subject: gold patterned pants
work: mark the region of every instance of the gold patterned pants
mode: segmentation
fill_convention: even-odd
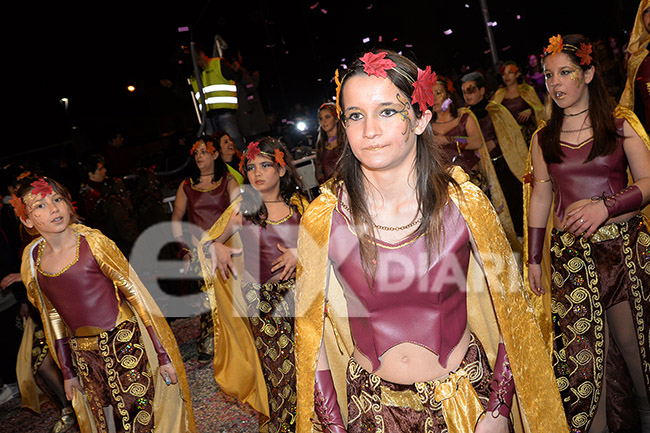
[[[650,344],[648,331],[650,324],[650,237],[646,224],[640,215],[625,222],[603,226],[589,239],[577,237],[570,233],[553,230],[551,244],[552,287],[551,304],[554,332],[553,362],[558,385],[571,431],[577,433],[589,431],[601,397],[603,384],[607,383],[607,421],[611,431],[629,428],[636,415],[630,376],[623,358],[613,338],[608,339],[606,325],[607,309],[628,302],[635,328],[639,353],[644,372],[645,389],[637,392],[649,394],[650,372]],[[606,351],[606,340],[610,345]]]
[[[479,340],[472,334],[469,346],[461,365],[446,379],[415,383],[410,385],[397,384],[386,381],[364,369],[352,359],[348,363],[347,380],[348,408],[348,433],[419,432],[432,433],[463,432],[472,433],[481,414],[485,411],[489,399],[492,371],[485,352]]]
[[[120,324],[112,330],[93,337],[79,337],[71,339],[70,345],[76,358],[77,370],[90,405],[97,429],[101,433],[108,433],[108,427],[103,408],[112,406],[116,432],[141,433],[154,431],[153,409],[154,387],[152,375],[136,318],[132,317]]]
[[[294,300],[295,280],[290,280],[276,282],[272,282],[261,285],[252,283],[245,283],[242,289],[248,306],[248,314],[255,343],[261,362],[267,389],[270,413],[269,433],[284,432],[295,432],[296,398],[296,373],[294,351]]]

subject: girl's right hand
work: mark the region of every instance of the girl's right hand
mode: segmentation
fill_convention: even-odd
[[[528,264],[528,275],[530,287],[534,294],[540,296],[545,294],[545,290],[542,286],[542,270],[540,264]]]
[[[234,278],[237,278],[237,274],[236,269],[232,260],[232,255],[241,254],[242,250],[229,247],[218,242],[213,242],[209,247],[211,255],[211,271],[213,275],[218,270],[224,281],[227,280],[231,271]]]
[[[74,389],[76,388],[81,392],[83,393],[83,389],[77,376],[73,378],[64,380],[64,388],[67,400],[72,401],[74,394]]]

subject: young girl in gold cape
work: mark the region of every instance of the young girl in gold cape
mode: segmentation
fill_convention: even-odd
[[[242,158],[241,172],[247,177],[241,196],[222,216],[208,232],[201,242],[199,253],[207,249],[210,253],[210,275],[219,274],[206,285],[215,284],[218,288],[212,291],[213,311],[219,312],[215,330],[215,379],[226,392],[236,395],[270,418],[267,428],[270,433],[295,431],[295,405],[296,401],[294,349],[294,286],[298,225],[307,203],[299,193],[301,184],[286,148],[276,138],[264,137],[258,142],[251,142]],[[222,286],[227,282],[232,284],[233,298],[242,297],[247,321],[233,317],[235,313],[221,303],[224,293],[231,289]],[[254,362],[249,372],[243,366],[251,357],[233,355],[242,352],[250,354],[252,350],[261,365]],[[243,329],[241,336],[230,338],[225,335],[232,327],[231,323],[239,323]],[[224,245],[234,238],[241,241],[241,248]],[[243,266],[237,266],[234,259],[243,253]],[[247,400],[252,394],[260,395],[259,402]],[[260,389],[259,378],[263,378],[266,390]],[[225,374],[230,364],[234,367],[232,374]],[[253,384],[252,390],[244,385],[250,379]],[[224,348],[233,344],[232,351]]]
[[[112,424],[117,432],[187,432],[194,432],[195,428],[184,368],[175,339],[164,317],[126,259],[113,242],[98,231],[79,224],[67,190],[53,179],[39,178],[25,181],[11,201],[17,215],[26,227],[37,230],[40,235],[25,248],[22,259],[21,274],[30,300],[40,312],[48,344],[53,349],[52,354],[62,371],[66,396],[72,401],[82,432],[107,432]]]

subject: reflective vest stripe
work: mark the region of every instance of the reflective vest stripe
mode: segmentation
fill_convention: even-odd
[[[236,85],[228,84],[212,84],[214,85],[209,85],[204,87],[204,91],[206,94],[212,92],[223,91],[236,92],[237,90]]]
[[[237,101],[237,97],[229,97],[223,96],[221,97],[214,97],[206,98],[206,102],[208,105],[215,104],[237,104],[238,100]],[[202,106],[201,103],[200,105],[199,103],[199,110]]]

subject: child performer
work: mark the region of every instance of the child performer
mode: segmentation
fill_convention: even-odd
[[[543,69],[552,106],[549,121],[533,135],[524,199],[527,204],[527,274],[530,287],[536,295],[551,294],[540,299],[548,308],[538,310],[543,330],[552,334],[554,367],[570,428],[576,432],[631,431],[640,423],[644,432],[650,430],[650,343],[647,332],[650,321],[650,266],[648,221],[638,210],[650,202],[650,141],[641,123],[631,110],[615,105],[606,91],[598,65],[591,56],[593,44],[583,35],[558,35],[551,38],[544,52]]]
[[[183,364],[175,339],[165,319],[148,292],[114,243],[100,232],[77,223],[77,216],[73,209],[68,191],[52,178],[25,181],[12,201],[17,215],[26,227],[36,229],[40,235],[25,248],[22,259],[21,274],[30,300],[40,312],[48,345],[53,348],[52,354],[62,371],[66,396],[72,401],[82,433],[94,431],[108,432],[112,420],[116,432],[183,432],[194,432],[195,428],[189,392]]]
[[[241,171],[247,176],[241,198],[234,202],[202,239],[199,249],[200,255],[208,248],[211,259],[201,258],[205,275],[219,274],[205,284],[216,288],[210,291],[214,312],[220,311],[218,318],[220,329],[215,328],[215,379],[226,391],[248,402],[264,415],[270,415],[268,432],[295,432],[295,407],[296,401],[294,347],[294,289],[298,228],[301,216],[308,203],[300,193],[301,183],[286,149],[277,139],[266,137],[257,142],[251,143],[242,158]],[[232,307],[227,299],[227,293],[232,293],[232,299],[244,297],[241,305]],[[231,337],[228,333],[235,322],[242,334]],[[239,271],[232,256],[243,252],[243,265],[239,262]],[[224,245],[229,241],[237,241],[241,248]],[[241,368],[248,359],[249,369]]]
[[[341,81],[338,100],[346,133],[338,175],[311,204],[300,223],[298,272],[296,291],[296,353],[298,401],[297,432],[313,431],[318,427],[327,432],[508,432],[511,421],[517,431],[568,432],[548,353],[525,292],[515,258],[491,203],[462,170],[444,165],[441,147],[435,146],[430,124],[435,72],[419,69],[412,61],[391,51],[371,51],[354,62]]]

